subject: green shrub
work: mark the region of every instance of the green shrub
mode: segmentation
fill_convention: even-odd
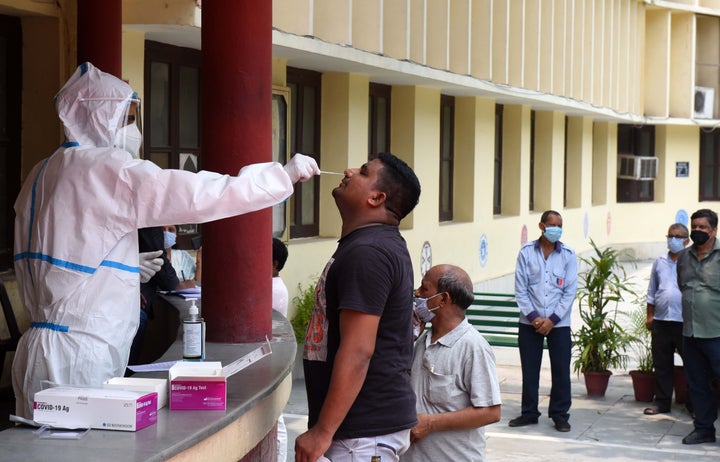
[[[631,338],[616,320],[619,302],[624,301],[626,296],[636,296],[629,283],[629,279],[620,261],[621,253],[612,248],[600,249],[590,240],[595,255],[589,258],[579,258],[589,269],[580,275],[580,286],[577,293],[579,304],[579,312],[583,325],[573,333],[573,337],[576,356],[573,366],[574,372],[603,372],[613,368],[624,368],[627,360],[626,350],[631,342]]]
[[[631,323],[629,334],[631,338],[631,347],[636,354],[638,363],[637,370],[643,373],[654,373],[654,367],[651,344],[652,338],[651,331],[646,327],[647,315],[647,309],[642,305],[643,299],[637,299],[634,303],[636,308],[627,315]]]
[[[293,304],[297,308],[291,320],[291,324],[294,330],[295,336],[298,343],[304,343],[308,324],[314,307],[315,299],[315,288],[317,284],[317,278],[312,278],[310,283],[304,287],[299,282],[298,287],[299,294],[293,298]]]

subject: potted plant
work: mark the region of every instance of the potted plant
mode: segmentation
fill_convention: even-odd
[[[631,347],[635,354],[638,364],[636,369],[629,371],[632,380],[635,400],[643,402],[651,402],[654,397],[654,388],[655,384],[654,369],[651,344],[651,332],[646,326],[647,317],[646,310],[642,305],[642,299],[636,299],[635,303],[636,307],[628,316],[631,323],[630,326]]]
[[[303,377],[302,356],[303,348],[308,326],[315,303],[315,288],[317,284],[317,278],[313,277],[307,286],[303,287],[302,284],[298,283],[298,294],[292,300],[295,307],[295,311],[290,321],[293,328],[296,340],[298,345],[293,373],[294,378]]]
[[[626,349],[630,342],[630,337],[617,321],[619,302],[623,301],[625,294],[634,294],[629,284],[627,275],[620,261],[621,253],[611,247],[601,251],[591,239],[594,255],[589,258],[579,257],[588,269],[580,275],[581,284],[578,293],[579,311],[582,323],[580,329],[572,333],[577,357],[572,365],[575,372],[584,374],[588,396],[604,396],[611,373],[610,368],[624,368],[627,360]]]

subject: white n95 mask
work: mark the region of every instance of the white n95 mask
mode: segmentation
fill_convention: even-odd
[[[136,123],[131,123],[119,128],[115,136],[114,146],[127,151],[135,158],[139,158],[139,152],[142,141],[142,135]]]

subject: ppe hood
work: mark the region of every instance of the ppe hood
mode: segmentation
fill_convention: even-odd
[[[114,76],[101,71],[90,63],[81,64],[72,76],[55,97],[55,103],[58,114],[64,125],[66,141],[97,147],[112,147],[117,130],[123,125],[129,104],[137,99],[134,95],[132,88],[126,83]]]

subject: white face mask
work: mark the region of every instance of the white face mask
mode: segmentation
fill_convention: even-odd
[[[136,123],[132,123],[124,126],[119,129],[118,130],[115,137],[115,147],[125,150],[131,154],[135,158],[139,158],[139,151],[142,141],[142,135]]]
[[[671,253],[677,253],[681,251],[685,248],[685,238],[675,237],[668,237],[667,240],[668,248]]]
[[[164,248],[168,248],[173,247],[176,243],[176,234],[168,231],[163,231],[164,241]]]

